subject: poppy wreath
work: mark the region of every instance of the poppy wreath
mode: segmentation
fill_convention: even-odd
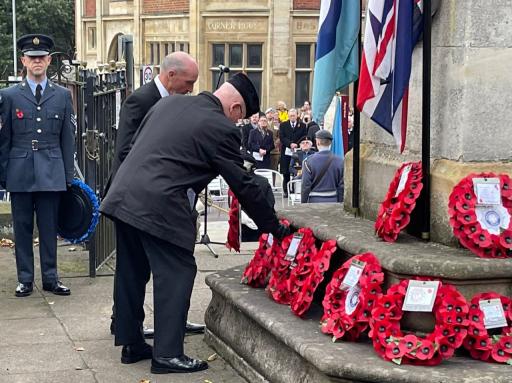
[[[443,359],[447,359],[453,356],[455,349],[461,346],[467,334],[467,327],[469,323],[467,316],[469,308],[465,298],[453,286],[440,283],[432,311],[435,318],[435,327],[433,332],[421,337],[414,334],[404,334],[399,326],[403,315],[402,307],[409,281],[404,280],[389,288],[386,294],[380,297],[373,308],[369,335],[373,342],[375,351],[384,359],[399,364],[430,365],[438,365]]]
[[[463,343],[464,347],[469,351],[472,358],[489,362],[494,362],[512,364],[512,302],[509,298],[493,292],[479,293],[473,297],[470,304],[468,317],[469,321],[468,334]],[[484,315],[478,303],[482,300],[496,299],[500,299],[504,311],[508,326],[501,329],[501,334],[491,335],[484,325]]]
[[[384,278],[380,263],[376,257],[371,253],[366,253],[353,256],[347,261],[334,273],[330,283],[326,286],[326,293],[323,302],[324,314],[321,320],[321,329],[324,334],[332,334],[334,341],[341,339],[352,341],[357,340],[362,333],[368,328],[371,315],[371,311],[377,299],[382,293],[382,286]],[[342,283],[354,260],[356,261],[365,262],[365,266],[359,279],[358,290],[342,290]],[[351,303],[352,309],[348,305],[351,299],[356,300],[356,303]]]
[[[240,205],[238,200],[234,194],[230,189],[228,192],[228,196],[231,200],[228,223],[229,227],[228,230],[226,246],[229,250],[235,250],[236,252],[240,252]]]
[[[303,237],[298,247],[297,254],[293,261],[287,260],[286,255],[288,249],[293,238],[293,234],[284,238],[278,248],[272,247],[271,262],[271,274],[267,288],[268,293],[277,303],[289,305],[293,297],[293,290],[290,282],[290,278],[293,268],[297,266],[304,256],[316,257],[317,250],[315,246],[315,239],[312,230],[308,228],[301,228],[297,231],[303,235]]]
[[[330,261],[332,254],[336,251],[337,245],[335,240],[330,240],[323,243],[319,251],[313,256],[315,252],[309,253],[308,249],[302,258],[301,256],[297,262],[297,266],[291,271],[290,281],[293,297],[290,303],[291,310],[296,315],[300,317],[304,315],[309,308],[313,300],[315,291],[324,278],[324,274],[329,268]]]
[[[405,228],[410,222],[410,215],[416,205],[416,201],[423,187],[422,178],[422,169],[421,162],[413,162],[405,163],[397,170],[393,179],[390,184],[387,194],[380,206],[375,224],[375,233],[386,242],[395,242],[401,230]],[[412,166],[408,174],[404,189],[396,196],[397,191],[403,172],[408,166]]]
[[[281,247],[277,244],[277,240],[273,241],[272,246],[268,243],[269,234],[263,233],[259,239],[259,245],[253,257],[247,266],[242,277],[242,283],[243,283],[256,288],[266,286],[271,269],[270,258],[271,252],[271,248],[276,242],[277,248]]]
[[[259,239],[259,245],[252,259],[249,263],[244,271],[241,282],[249,285],[253,287],[266,287],[272,266],[272,259],[280,257],[283,251],[280,240],[273,238],[272,244],[269,244],[269,234],[263,233]],[[289,226],[289,221],[285,220],[279,220],[284,225]]]
[[[512,216],[512,186],[510,177],[506,174],[497,175],[493,173],[481,173],[479,174],[471,174],[461,180],[454,188],[449,198],[448,209],[450,220],[454,235],[459,241],[461,245],[480,257],[485,258],[501,258],[512,257],[512,219],[508,228],[502,231],[500,235],[491,234],[488,230],[484,229],[478,221],[476,214],[476,195],[474,191],[473,178],[500,178],[502,204]]]

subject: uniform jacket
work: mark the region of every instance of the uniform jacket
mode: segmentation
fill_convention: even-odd
[[[66,185],[72,182],[74,174],[75,126],[70,119],[73,113],[72,101],[70,91],[48,80],[39,104],[26,81],[3,90],[0,94],[1,129],[0,134],[0,183],[10,192],[66,191]]]
[[[303,162],[302,175],[301,198],[301,203],[322,202],[343,202],[344,184],[343,174],[344,170],[343,165],[343,158],[336,156],[327,150],[323,150],[309,157]],[[334,159],[330,164],[328,169],[322,178],[313,189],[312,185],[318,177],[327,162],[333,155]],[[326,194],[323,196],[314,196],[315,193]]]
[[[267,201],[259,186],[245,170],[240,152],[240,130],[225,117],[220,100],[208,91],[195,96],[176,95],[162,99],[149,111],[133,140],[133,145],[114,178],[110,189],[101,206],[101,211],[108,216],[115,218],[173,244],[192,251],[195,243],[196,229],[195,215],[188,198],[187,191],[191,187],[196,194],[205,188],[211,180],[219,174],[225,179],[248,214],[265,233],[277,229],[278,221],[272,207]]]
[[[291,159],[289,169],[289,173],[295,176],[297,175],[297,170],[296,165],[298,168],[302,168],[303,161],[307,158],[313,155],[313,154],[317,152],[312,148],[307,152],[301,150],[297,150],[291,157]]]
[[[293,130],[289,120],[280,124],[279,133],[281,144],[281,160],[280,164],[281,168],[281,173],[286,174],[289,170],[289,166],[291,157],[285,155],[285,150],[287,147],[290,148],[291,143],[299,144],[299,140],[306,135],[307,131],[305,124],[297,120],[295,128]]]
[[[314,121],[311,121],[307,126],[307,134],[308,138],[312,141],[313,145],[313,146],[316,150],[316,134],[320,129],[319,125]]]
[[[259,152],[260,148],[266,150],[267,152],[263,158],[263,161],[257,161],[256,166],[257,168],[266,169],[270,169],[271,165],[271,151],[274,147],[274,141],[272,132],[266,129],[264,137],[261,133],[259,129],[254,129],[249,133],[248,145],[248,149],[251,153],[255,152]]]

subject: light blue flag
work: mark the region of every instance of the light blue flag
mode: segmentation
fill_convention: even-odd
[[[326,111],[329,106],[336,91],[343,89],[349,84],[357,80],[359,72],[359,56],[357,40],[360,29],[360,21],[361,13],[359,0],[322,0],[321,4],[316,56],[313,87],[312,105],[313,117],[315,121],[322,122]]]
[[[332,131],[333,138],[333,142],[331,147],[331,151],[335,154],[343,158],[344,156],[344,146],[342,130],[342,119],[341,104],[341,100],[339,96],[335,98],[336,105],[335,110],[335,114]]]

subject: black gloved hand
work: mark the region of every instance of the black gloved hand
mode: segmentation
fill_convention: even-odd
[[[277,227],[272,233],[272,235],[276,238],[280,240],[287,236],[291,234],[291,231],[289,226],[285,225],[280,223]]]

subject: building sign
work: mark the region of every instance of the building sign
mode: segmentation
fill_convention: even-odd
[[[149,65],[147,66],[143,66],[142,69],[142,83],[144,84],[148,83],[153,80],[153,66]]]
[[[249,32],[259,32],[263,33],[267,31],[267,24],[265,20],[243,19],[212,19],[206,19],[206,32]]]

